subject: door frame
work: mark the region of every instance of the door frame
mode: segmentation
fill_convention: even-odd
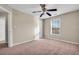
[[[13,45],[13,36],[12,23],[12,12],[5,8],[6,7],[0,6],[0,9],[8,13],[8,47],[12,47]]]

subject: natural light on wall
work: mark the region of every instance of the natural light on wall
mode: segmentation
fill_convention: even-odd
[[[5,41],[5,17],[1,17],[0,15],[0,41]]]
[[[39,40],[40,32],[40,31],[39,28],[40,30],[39,26],[40,28],[39,23],[39,17],[35,17],[35,27],[34,31],[35,35],[35,40]]]

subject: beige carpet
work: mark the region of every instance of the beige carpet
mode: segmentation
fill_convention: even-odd
[[[6,55],[74,55],[79,54],[79,45],[74,44],[70,44],[59,41],[52,40],[46,39],[42,39],[38,40],[35,40],[31,42],[26,43],[15,46],[11,48],[4,48],[0,49],[0,54],[3,55],[3,54]]]

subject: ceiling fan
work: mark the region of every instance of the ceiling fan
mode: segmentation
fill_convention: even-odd
[[[33,11],[32,13],[42,12],[43,13],[39,16],[42,17],[46,12],[47,15],[52,16],[49,12],[50,11],[57,11],[57,9],[48,9],[46,8],[46,4],[40,4],[40,6],[42,10],[43,11]]]

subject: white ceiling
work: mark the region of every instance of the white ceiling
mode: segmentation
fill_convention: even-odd
[[[49,9],[53,8],[57,8],[57,11],[53,12],[48,12],[51,13],[53,17],[54,16],[55,16],[60,14],[69,12],[77,10],[79,10],[79,4],[46,4],[47,9],[51,8]],[[25,13],[26,13],[36,16],[38,16],[42,13],[31,13],[34,11],[40,11],[41,9],[40,5],[38,4],[10,4],[7,6],[11,6],[9,7],[16,9]],[[45,14],[45,16],[44,14],[42,18],[48,18],[49,16]]]

